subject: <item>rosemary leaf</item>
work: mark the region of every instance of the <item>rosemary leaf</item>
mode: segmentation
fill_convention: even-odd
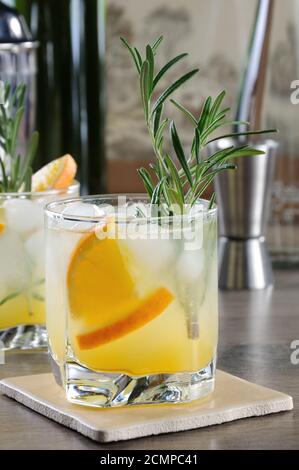
[[[236,124],[242,124],[246,126],[250,125],[249,124],[248,122],[244,121],[236,121],[230,120],[232,121],[226,120],[228,121],[223,121],[223,117],[221,117],[216,119],[207,127],[202,136],[202,140],[205,141],[210,134],[216,130],[221,127],[228,126]]]
[[[154,55],[151,46],[147,45],[146,50],[146,59],[148,63],[148,97],[149,99],[151,95],[154,87],[153,85],[154,69]]]
[[[34,132],[32,135],[26,154],[20,180],[22,180],[19,182],[25,182],[25,179],[28,178],[28,173],[31,166],[37,150],[39,141],[39,136],[38,132]]]
[[[177,191],[170,187],[169,186],[167,190],[169,195],[170,201],[170,205],[173,207],[175,205],[179,206],[180,210],[180,212],[178,215],[183,213],[183,206],[182,201],[180,195]]]
[[[239,132],[227,134],[213,138],[214,139],[209,140],[206,144],[207,145],[217,140],[227,138],[242,136],[257,135],[272,133],[277,132],[277,129],[270,129],[268,130],[259,130],[249,131]]]
[[[167,88],[158,99],[154,105],[153,108],[152,113],[154,113],[159,106],[176,90],[184,83],[191,78],[197,73],[198,73],[199,69],[194,69],[183,76]]]
[[[163,177],[158,183],[155,188],[153,192],[151,200],[151,204],[154,205],[160,206],[161,204],[160,198],[163,187],[164,181],[165,181],[165,177]]]
[[[11,176],[12,182],[12,186],[14,191],[17,192],[19,186],[18,185],[18,179],[20,168],[21,159],[20,155],[17,155],[12,168]]]
[[[8,178],[6,174],[6,170],[2,159],[0,155],[0,165],[2,176],[1,174],[2,181],[2,185],[4,189],[4,192],[7,192],[8,190]]]
[[[216,199],[216,194],[214,191],[211,197],[209,202],[209,206],[208,209],[210,210],[214,208]]]
[[[32,173],[32,168],[30,167],[28,167],[24,177],[24,191],[26,192],[30,192],[31,190]]]
[[[154,186],[149,173],[145,168],[141,168],[137,170],[142,179],[146,190],[151,199],[154,191]]]
[[[163,134],[166,127],[169,122],[169,120],[168,119],[164,119],[160,125],[155,135],[155,149],[158,150],[159,150],[161,146],[161,142],[163,138]]]
[[[161,117],[163,113],[163,104],[157,108],[154,118],[154,135],[155,137],[160,126],[160,123]]]
[[[201,142],[200,132],[198,128],[195,129],[194,146],[194,151],[197,164],[199,164],[199,163],[200,157],[199,159],[200,153],[200,140]]]
[[[165,161],[173,180],[175,188],[176,188],[176,192],[178,196],[180,206],[184,205],[184,195],[181,184],[180,178],[178,172],[178,171],[172,160],[170,156],[166,153],[165,156]]]
[[[210,113],[209,122],[213,121],[218,112],[221,105],[226,94],[225,90],[222,90],[216,98],[211,108]]]
[[[209,186],[214,179],[217,174],[227,170],[233,170],[237,167],[234,165],[227,165],[220,168],[218,168],[210,173],[204,178],[201,179],[193,192],[190,203],[192,207],[196,202],[202,195]]]
[[[162,42],[164,38],[162,34],[154,43],[152,46],[152,49],[155,54],[158,48]]]
[[[156,76],[153,83],[153,88],[154,90],[161,79],[171,67],[173,67],[175,64],[188,55],[186,52],[175,57],[163,66]]]
[[[132,57],[138,72],[140,75],[140,68],[139,61],[139,57],[137,56],[135,51],[123,37],[120,38],[120,39],[126,47],[130,53]]]
[[[210,96],[205,100],[205,101],[201,114],[200,118],[198,122],[198,128],[200,132],[201,134],[205,128],[206,125],[209,121],[210,116],[209,116],[212,99]]]
[[[172,121],[170,125],[170,132],[174,150],[181,165],[189,182],[191,187],[193,186],[192,176],[187,162],[181,142],[177,132],[176,127],[173,121]]]
[[[154,164],[156,163],[150,163],[149,166],[150,168],[156,176],[159,181],[161,178],[160,167],[158,163]]]
[[[20,83],[16,88],[14,93],[13,94],[12,99],[12,103],[13,107],[22,107],[24,106],[26,90],[26,86],[24,83]]]
[[[142,65],[140,73],[140,86],[141,96],[146,122],[148,121],[149,111],[149,98],[150,94],[149,85],[149,64],[147,60],[142,64]]]
[[[17,137],[19,133],[20,127],[21,122],[24,115],[25,109],[23,106],[22,107],[18,109],[16,113],[12,131],[11,144],[10,153],[13,157],[16,149],[17,141]]]
[[[133,49],[135,53],[135,56],[139,67],[141,70],[142,62],[142,58],[137,48],[135,46]]]
[[[5,85],[5,104],[8,101],[11,90],[11,87],[9,82],[6,82]]]
[[[194,126],[197,126],[198,124],[197,120],[196,119],[193,114],[177,101],[173,99],[170,99],[170,102],[173,104],[188,117]]]

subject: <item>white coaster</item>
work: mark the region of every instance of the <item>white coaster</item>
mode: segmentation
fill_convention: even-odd
[[[131,439],[210,426],[248,417],[259,416],[293,409],[293,401],[290,396],[246,381],[222,371],[217,371],[215,392],[209,397],[188,404],[178,405],[162,405],[129,407],[114,409],[94,409],[68,403],[65,398],[64,392],[55,382],[52,374],[42,374],[5,379],[0,382],[0,391],[4,394],[37,412],[96,441],[107,442]]]

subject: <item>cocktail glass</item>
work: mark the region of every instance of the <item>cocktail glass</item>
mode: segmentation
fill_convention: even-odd
[[[0,193],[0,349],[9,350],[26,350],[46,348],[47,342],[45,326],[44,261],[44,206],[51,201],[61,198],[79,195],[79,183],[74,183],[66,189],[41,192]]]
[[[47,328],[51,358],[56,379],[65,388],[67,400],[74,403],[98,407],[115,407],[125,405],[189,402],[207,395],[213,391],[218,333],[217,264],[217,209],[209,210],[206,201],[199,201],[188,215],[179,215],[169,218],[152,209],[146,195],[85,197],[50,203],[46,208],[46,290]]]

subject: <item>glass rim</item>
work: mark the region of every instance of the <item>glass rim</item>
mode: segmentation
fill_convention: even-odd
[[[66,194],[70,191],[75,191],[78,187],[79,189],[80,185],[79,181],[75,180],[73,183],[66,188],[56,189],[51,189],[44,191],[40,191],[36,192],[32,191],[8,192],[0,192],[0,201],[1,199],[18,198],[24,198],[28,197],[41,198],[45,197],[50,196],[60,195],[65,193]]]
[[[58,219],[77,222],[97,223],[103,221],[103,219],[107,217],[107,214],[101,215],[86,216],[74,214],[64,214],[56,209],[64,205],[67,206],[74,203],[98,201],[107,201],[105,202],[116,200],[121,197],[126,197],[128,201],[137,200],[140,202],[149,202],[149,196],[145,193],[114,193],[112,194],[103,194],[89,195],[62,199],[56,201],[52,201],[45,205],[44,212],[47,217],[54,217]],[[173,216],[167,216],[139,217],[133,220],[140,222],[145,222],[159,220],[168,220],[177,217],[181,218],[186,217],[194,219],[199,213],[195,214],[181,214]],[[209,202],[208,200],[199,198],[198,201],[206,210],[199,212],[205,216],[211,216],[217,213],[217,206],[210,209],[208,208]],[[120,218],[122,223],[127,221],[131,223],[132,219],[127,218],[127,219]]]

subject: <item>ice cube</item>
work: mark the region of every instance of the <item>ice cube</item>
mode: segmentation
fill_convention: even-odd
[[[5,202],[3,206],[5,211],[5,217],[8,226],[12,231],[25,236],[31,232],[32,232],[43,227],[43,208],[41,205],[27,199],[10,199]]]
[[[204,256],[203,249],[198,250],[190,251],[183,251],[180,255],[178,259],[177,266],[177,271],[179,278],[188,283],[190,283],[198,281],[200,277],[203,270],[204,262]]]
[[[69,216],[70,219],[78,217],[82,217],[93,218],[98,219],[105,216],[105,211],[95,204],[92,204],[80,202],[76,202],[68,205],[62,212],[62,216]],[[69,230],[84,231],[89,231],[97,225],[87,221],[83,221],[69,220],[67,219],[63,221],[63,227]]]
[[[100,217],[105,215],[105,211],[95,204],[86,203],[80,202],[75,202],[66,206],[66,207],[62,212],[63,215],[86,217]]]
[[[30,281],[30,273],[29,264],[25,252],[23,243],[21,239],[20,235],[6,227],[6,229],[0,235],[0,285],[5,289],[7,293],[23,291],[22,290],[27,286]]]
[[[133,254],[138,262],[146,268],[154,272],[158,272],[168,267],[173,259],[175,259],[175,242],[169,238],[167,232],[156,224],[152,224],[149,226],[144,225],[138,228],[137,239],[134,239],[134,229],[131,234],[127,229],[126,235],[127,235],[125,242],[130,250]],[[161,238],[163,233],[166,239]]]
[[[33,280],[40,280],[44,279],[44,268],[45,248],[44,233],[43,229],[36,232],[29,236],[25,242],[25,249],[28,256],[33,269]]]

